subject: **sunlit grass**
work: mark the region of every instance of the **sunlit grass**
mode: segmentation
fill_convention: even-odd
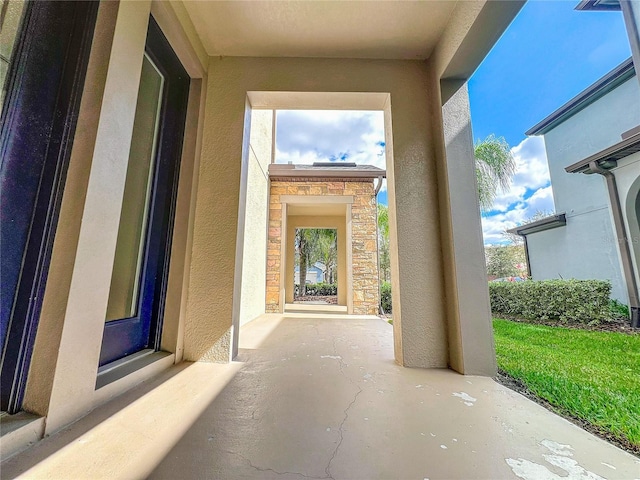
[[[500,369],[523,382],[530,390],[562,411],[591,423],[621,439],[625,439],[640,448],[640,335],[626,335],[621,333],[580,330],[527,324],[496,319],[493,321],[498,365]]]

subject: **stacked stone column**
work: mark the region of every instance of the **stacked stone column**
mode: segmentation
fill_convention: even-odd
[[[283,215],[281,195],[352,195],[354,199],[351,209],[351,237],[352,285],[351,292],[353,303],[353,313],[375,315],[378,311],[379,299],[376,212],[377,208],[375,199],[373,181],[272,181],[270,188],[266,283],[266,313],[280,313],[280,291],[281,279],[280,271],[282,263],[281,252],[282,236],[287,234],[282,227]],[[340,282],[348,279],[339,279]]]

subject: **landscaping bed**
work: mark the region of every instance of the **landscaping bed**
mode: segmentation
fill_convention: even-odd
[[[591,331],[610,332],[616,332],[631,335],[640,335],[640,329],[632,328],[628,319],[612,319],[598,323],[585,323],[567,322],[559,320],[548,319],[544,320],[538,320],[524,319],[519,317],[504,315],[500,317],[510,321],[527,324],[548,326]]]
[[[494,319],[494,328],[497,359],[500,372],[497,377],[498,381],[560,414],[589,431],[598,435],[632,453],[640,456],[640,351],[640,334],[615,322],[605,322],[599,326],[591,325],[589,329],[563,326],[552,326],[499,319]],[[615,328],[621,331],[602,331]]]
[[[293,302],[300,303],[311,302],[315,303],[320,302],[325,302],[326,304],[335,305],[337,304],[337,295],[328,296],[314,295],[308,295],[302,296],[296,295]]]

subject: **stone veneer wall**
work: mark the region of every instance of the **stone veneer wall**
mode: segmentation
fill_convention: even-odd
[[[351,252],[353,279],[352,289],[353,301],[353,313],[374,315],[378,313],[379,298],[376,213],[377,208],[374,193],[373,181],[356,182],[334,181],[272,181],[270,189],[266,284],[266,313],[276,313],[280,311],[279,299],[280,283],[281,249],[281,237],[287,233],[282,229],[282,205],[280,201],[280,195],[352,195],[354,199],[351,209],[352,227],[352,245]]]

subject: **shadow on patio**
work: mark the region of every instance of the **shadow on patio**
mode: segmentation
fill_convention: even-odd
[[[300,314],[295,315],[265,315],[242,327],[238,360],[231,364],[181,364],[98,409],[65,430],[2,464],[2,477],[55,478],[214,478],[218,479],[271,478],[397,479],[402,478],[566,478],[637,478],[640,461],[487,378],[458,375],[452,371],[401,368],[394,363],[392,327],[379,318]]]

